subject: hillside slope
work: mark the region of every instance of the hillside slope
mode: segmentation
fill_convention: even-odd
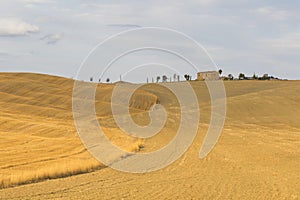
[[[198,97],[201,113],[201,119],[198,134],[190,148],[184,156],[170,166],[159,171],[145,174],[128,174],[105,168],[91,173],[0,190],[0,198],[93,198],[109,199],[114,198],[149,198],[172,199],[176,198],[187,199],[258,199],[300,199],[299,171],[300,157],[300,81],[224,81],[227,95],[227,113],[225,127],[219,142],[209,156],[202,160],[197,157],[208,127],[210,116],[210,97],[204,82],[193,81],[191,83]],[[1,106],[0,117],[0,185],[4,187],[57,177],[57,178],[90,171],[105,167],[92,158],[84,148],[77,135],[72,116],[72,98],[73,80],[45,75],[33,74],[1,73],[0,78],[0,102]],[[159,134],[146,140],[140,140],[125,135],[116,125],[112,117],[109,101],[114,85],[104,84],[98,87],[96,97],[96,108],[98,119],[106,134],[114,144],[131,151],[153,151],[166,145],[173,137],[179,125],[180,116],[178,113],[179,105],[174,95],[163,87],[153,84],[144,85],[132,98],[130,111],[135,122],[141,125],[149,124],[148,109],[158,102],[165,107],[168,113],[168,119],[164,128]]]
[[[0,75],[0,103],[1,107],[0,116],[0,187],[4,187],[37,181],[50,178],[62,177],[95,170],[104,166],[90,156],[82,144],[79,138],[73,121],[72,108],[72,100],[73,80],[63,78],[37,74],[15,73],[4,73]],[[137,151],[143,141],[121,134],[120,130],[115,128],[111,132],[111,128],[115,126],[111,120],[106,119],[111,116],[111,112],[109,104],[110,94],[114,85],[99,85],[98,93],[106,95],[97,95],[96,107],[99,120],[106,131],[108,137],[116,144],[129,151]],[[143,91],[134,95],[132,103],[131,110],[136,113],[147,110],[152,105],[156,103],[157,99],[155,95]],[[140,96],[144,97],[141,102]]]

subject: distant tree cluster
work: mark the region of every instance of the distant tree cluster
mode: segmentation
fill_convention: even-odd
[[[238,80],[242,80],[246,79],[246,77],[244,73],[240,73],[238,78],[240,79]]]
[[[106,81],[108,84],[110,82],[110,78],[107,78]],[[93,77],[90,77],[90,82],[93,82],[94,78],[93,80]],[[99,78],[98,80],[99,84],[101,82],[101,78]]]
[[[263,74],[265,75],[260,76],[255,73],[251,76],[250,77],[245,75],[244,73],[239,73],[238,77],[235,78],[232,74],[228,74],[228,76],[221,76],[221,75],[223,72],[222,68],[221,70],[220,68],[219,71],[218,71],[222,79],[225,80],[282,80],[278,78],[273,76],[269,76],[268,74]]]
[[[156,79],[156,83],[159,83],[160,81],[165,82],[169,82],[167,81],[171,82],[174,81],[172,82],[178,81],[179,83],[180,79],[180,76],[176,74],[173,74],[173,79],[172,81],[172,76],[168,77],[167,75],[157,76]],[[149,82],[149,78],[147,76],[147,83]],[[154,80],[152,77],[152,82],[153,84]]]
[[[228,74],[228,76],[221,76],[223,72],[223,70],[219,68],[218,72],[222,80],[282,80],[278,78],[273,76],[269,76],[268,74],[264,74],[264,75],[260,77],[255,73],[251,76],[249,77],[247,76],[243,73],[239,73],[238,77],[235,78],[232,74]],[[175,81],[179,82],[180,80],[180,75],[179,75],[175,73],[173,75],[173,80],[171,75],[169,78],[167,75],[157,76],[156,79],[156,83],[163,82],[177,82]],[[183,76],[186,81],[190,81],[192,80],[192,76],[188,74],[184,74],[184,76]],[[110,83],[110,78],[106,78],[106,83]],[[93,82],[93,77],[90,77],[90,82]],[[153,84],[155,80],[155,79],[156,78],[151,78]],[[149,79],[147,76],[146,82],[149,83]],[[101,78],[97,80],[100,82],[101,82]],[[121,80],[121,74],[120,76],[120,82]]]
[[[268,74],[265,74],[262,76],[261,77],[259,76],[255,73],[250,77],[247,76],[243,73],[239,73],[238,77],[236,78],[231,74],[230,74],[227,76],[223,76],[222,79],[225,80],[282,80],[278,78],[273,76],[269,76]]]

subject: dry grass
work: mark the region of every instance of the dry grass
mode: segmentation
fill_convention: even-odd
[[[145,140],[143,139],[139,139],[129,147],[129,151],[132,152],[138,152],[142,149],[143,149],[145,144]]]
[[[73,121],[71,103],[73,81],[67,79],[42,75],[5,73],[0,75],[0,103],[1,107],[0,118],[0,188],[35,182],[47,179],[59,178],[63,177],[92,171],[104,166],[93,158],[84,148],[77,134]],[[108,95],[97,98],[97,112],[99,119],[103,119],[102,124],[106,134],[112,142],[130,152],[137,151],[143,146],[143,141],[123,134],[118,128],[110,129],[115,125],[111,122],[107,122],[106,118],[111,112],[107,104],[109,100],[109,94],[112,89],[113,85],[104,85],[97,91]],[[154,95],[145,93],[146,101],[145,107],[139,105],[140,100],[133,98],[132,109],[133,112],[140,112],[147,109],[156,99]],[[135,96],[142,96],[144,93],[140,93]]]
[[[4,159],[8,159],[17,160],[14,162],[10,162],[10,164],[2,166],[0,177],[0,188],[4,188],[14,186],[31,183],[38,182],[43,180],[61,178],[69,176],[74,175],[85,173],[97,170],[106,167],[100,163],[92,157],[91,157],[87,151],[83,150],[79,153],[62,155],[58,153],[54,153],[50,151],[45,151],[45,149],[39,149],[44,151],[44,152],[41,154],[34,150],[32,151],[33,157],[24,158],[21,160],[25,160],[25,163],[20,163],[21,159],[13,155],[11,155]],[[123,149],[130,152],[137,152],[144,146],[144,141],[139,139],[134,141],[133,140],[129,143],[122,143]],[[35,160],[34,157],[42,158],[45,154],[48,158]],[[23,155],[23,152],[19,150],[19,154]],[[59,148],[65,148],[62,146],[55,146]],[[116,144],[119,143],[115,141]]]
[[[8,187],[21,185],[31,183],[38,182],[43,180],[60,178],[67,177],[67,176],[80,174],[90,172],[105,167],[98,162],[94,162],[92,161],[83,163],[82,160],[79,160],[70,162],[68,161],[55,163],[49,166],[44,166],[35,170],[24,170],[18,171],[17,169],[14,173],[6,175],[2,175],[0,178],[1,182],[0,183],[0,188],[4,188]]]
[[[52,185],[53,198],[68,197],[79,195],[94,195],[94,199],[100,196],[104,198],[156,198],[189,199],[202,197],[206,199],[294,199],[300,198],[299,178],[300,148],[300,126],[299,122],[300,110],[300,81],[231,81],[225,82],[227,94],[227,117],[224,131],[216,147],[208,157],[202,160],[198,160],[198,153],[208,126],[210,115],[210,99],[204,82],[191,82],[200,101],[201,115],[201,122],[198,136],[186,155],[172,165],[158,172],[140,175],[121,173],[109,169],[97,171],[95,177],[89,174],[46,182],[35,186],[35,184],[8,189],[3,189],[0,198],[15,197],[16,193],[20,192],[20,198],[42,194],[36,198],[48,197],[48,186]],[[73,82],[67,79],[42,75],[26,74],[0,74],[0,187],[6,187],[87,172],[104,167],[91,157],[84,148],[76,134],[71,111],[71,97]],[[131,113],[135,121],[141,125],[146,124],[149,120],[145,111],[159,99],[160,103],[165,106],[169,114],[166,126],[161,133],[149,139],[141,140],[127,136],[118,129],[112,118],[108,102],[114,85],[101,85],[98,89],[96,108],[99,120],[107,137],[115,144],[128,151],[151,151],[162,147],[172,139],[178,127],[180,116],[173,113],[180,108],[171,93],[158,86],[150,84],[138,92],[132,101]],[[63,187],[75,187],[79,189],[73,193],[64,191]],[[91,180],[102,180],[94,185],[93,192],[90,187]],[[78,179],[88,184],[82,186],[77,184]],[[85,194],[78,193],[86,190]]]

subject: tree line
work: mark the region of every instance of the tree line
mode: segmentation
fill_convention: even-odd
[[[243,73],[239,73],[238,77],[234,77],[232,74],[228,74],[228,76],[221,76],[223,72],[223,70],[219,68],[218,72],[221,78],[221,79],[226,80],[275,80],[282,80],[278,78],[273,76],[269,76],[268,74],[264,74],[263,76],[258,76],[255,72],[252,77],[251,75],[250,77],[247,76]],[[157,82],[155,83],[164,82],[179,82],[180,80],[180,75],[174,73],[172,78],[172,76],[169,77],[165,75],[160,76],[156,76],[155,81]],[[184,74],[184,76],[183,76],[186,81],[190,81],[192,80],[192,76],[188,74]],[[110,78],[107,78],[105,79],[106,83],[110,83]],[[148,77],[147,76],[146,82],[148,83],[150,82]],[[93,77],[90,77],[90,81],[93,82]],[[152,83],[154,83],[154,79],[152,76]],[[101,79],[99,79],[98,82],[101,82]],[[120,76],[120,82],[121,80],[121,74]]]

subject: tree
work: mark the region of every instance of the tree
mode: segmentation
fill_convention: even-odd
[[[156,79],[157,84],[161,78],[162,77],[158,76],[157,75]]]
[[[90,81],[92,82],[93,81],[93,77],[90,77]]]
[[[232,74],[229,74],[228,77],[229,80],[233,80],[234,78]]]
[[[178,74],[174,73],[173,78],[174,83],[177,78],[177,75]]]
[[[167,82],[168,79],[166,75],[163,75],[162,77],[162,81],[165,82]]]
[[[257,80],[258,79],[258,75],[257,75],[254,73],[252,78],[255,80]]]
[[[221,70],[223,69],[218,69],[220,70],[219,71],[218,70],[220,77],[223,71]]]
[[[241,73],[239,75],[239,80],[241,80],[245,79],[245,74]]]
[[[264,74],[262,77],[262,80],[269,80],[270,78],[268,74]]]
[[[191,76],[187,74],[185,74],[184,77],[188,82],[191,78]]]
[[[185,73],[184,77],[187,81],[188,79],[188,75],[186,74]]]
[[[109,77],[108,79],[107,77],[106,82],[109,83],[110,81]]]

